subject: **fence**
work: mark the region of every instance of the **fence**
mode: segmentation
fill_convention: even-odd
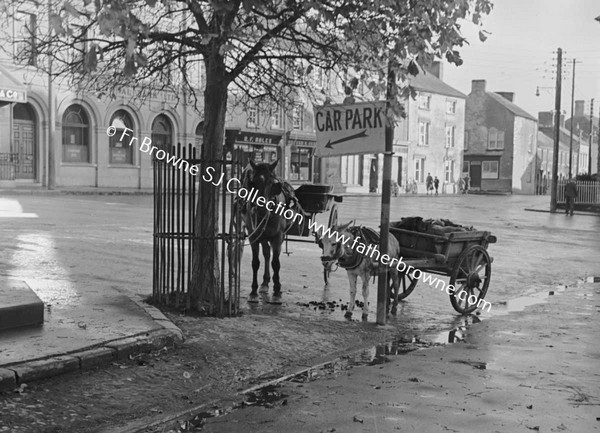
[[[578,196],[574,203],[587,204],[600,204],[600,182],[594,181],[576,181]],[[568,180],[559,180],[557,190],[557,203],[565,203],[565,186]]]
[[[14,153],[0,153],[0,180],[8,180],[10,181],[15,179],[15,174],[16,170],[15,170],[18,154]]]
[[[215,233],[212,238],[202,238],[195,231],[195,219],[203,215],[197,215],[197,206],[203,174],[208,163],[197,158],[196,150],[191,144],[183,147],[179,144],[172,147],[167,158],[160,160],[153,158],[154,212],[153,274],[153,299],[155,303],[179,309],[192,310],[192,268],[195,254],[194,245],[202,247],[203,239],[208,239],[218,244],[215,260],[218,264],[218,287],[208,290],[213,297],[214,307],[213,313],[219,317],[236,315],[239,311],[240,285],[239,281],[241,252],[244,240],[238,212],[233,204],[233,195],[226,192],[226,188],[221,188],[219,195],[219,233]],[[230,160],[213,162],[210,166],[215,168],[215,173],[225,173],[221,186],[226,185],[228,179],[241,177],[241,164]],[[190,168],[195,165],[199,168],[196,177],[183,167],[184,163],[178,164],[166,160],[174,154],[176,162],[179,158],[188,163]]]

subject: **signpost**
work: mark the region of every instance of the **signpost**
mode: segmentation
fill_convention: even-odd
[[[381,232],[379,251],[382,256],[388,252],[389,223],[391,187],[391,170],[393,150],[393,125],[386,116],[389,106],[387,100],[354,104],[327,105],[316,109],[315,120],[317,144],[317,154],[323,157],[344,155],[367,154],[384,154],[384,167],[382,187]],[[378,277],[377,316],[377,324],[384,325],[386,321],[387,304],[388,300],[388,275],[386,266],[380,264]],[[388,79],[388,97],[392,95],[391,88],[394,82],[394,75],[390,69]]]
[[[354,104],[344,104],[323,106],[316,109],[315,120],[317,143],[317,154],[322,157],[371,153],[383,153],[385,149],[385,140],[386,110],[385,101],[377,101]]]

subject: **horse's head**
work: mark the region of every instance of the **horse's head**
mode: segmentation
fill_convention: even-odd
[[[252,169],[247,178],[248,183],[247,187],[248,189],[255,188],[258,192],[258,194],[268,200],[279,195],[282,191],[282,184],[278,179],[274,171],[277,165],[278,161],[270,164],[266,163],[262,163],[256,164],[254,161],[250,160],[250,164]]]
[[[344,256],[352,253],[352,249],[351,245],[354,237],[347,228],[351,225],[351,221],[346,224],[338,226],[332,226],[330,230],[325,233],[318,233],[319,237],[319,245],[322,249],[323,255],[321,256],[321,260],[325,266],[326,265],[339,259]]]

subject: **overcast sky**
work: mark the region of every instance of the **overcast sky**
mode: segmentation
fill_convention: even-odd
[[[562,94],[562,109],[570,118],[571,96],[572,58],[577,59],[575,78],[575,99],[586,99],[586,114],[589,114],[589,99],[594,98],[594,112],[597,117],[600,106],[600,23],[594,20],[600,13],[600,0],[495,0],[492,12],[484,21],[484,28],[492,33],[485,42],[480,42],[473,25],[463,25],[463,33],[471,43],[460,51],[465,64],[460,67],[444,64],[444,81],[466,94],[470,93],[472,79],[486,79],[488,91],[506,91],[515,93],[515,103],[536,117],[538,112],[552,110],[554,106],[554,94],[557,47],[563,48],[563,62],[566,68]],[[540,86],[540,97],[535,96],[536,86]]]

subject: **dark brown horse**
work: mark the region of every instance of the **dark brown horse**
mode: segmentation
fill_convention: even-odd
[[[245,200],[242,213],[249,235],[249,240],[252,252],[252,263],[253,277],[249,302],[258,302],[258,285],[257,276],[260,265],[259,249],[262,245],[265,267],[260,292],[267,292],[271,277],[269,269],[269,259],[273,272],[273,292],[272,303],[281,303],[280,260],[281,247],[286,233],[294,222],[298,220],[297,214],[304,215],[293,193],[293,187],[278,179],[274,172],[277,162],[271,164],[251,162],[244,177],[243,186],[249,191],[248,196],[254,198],[250,200]]]

